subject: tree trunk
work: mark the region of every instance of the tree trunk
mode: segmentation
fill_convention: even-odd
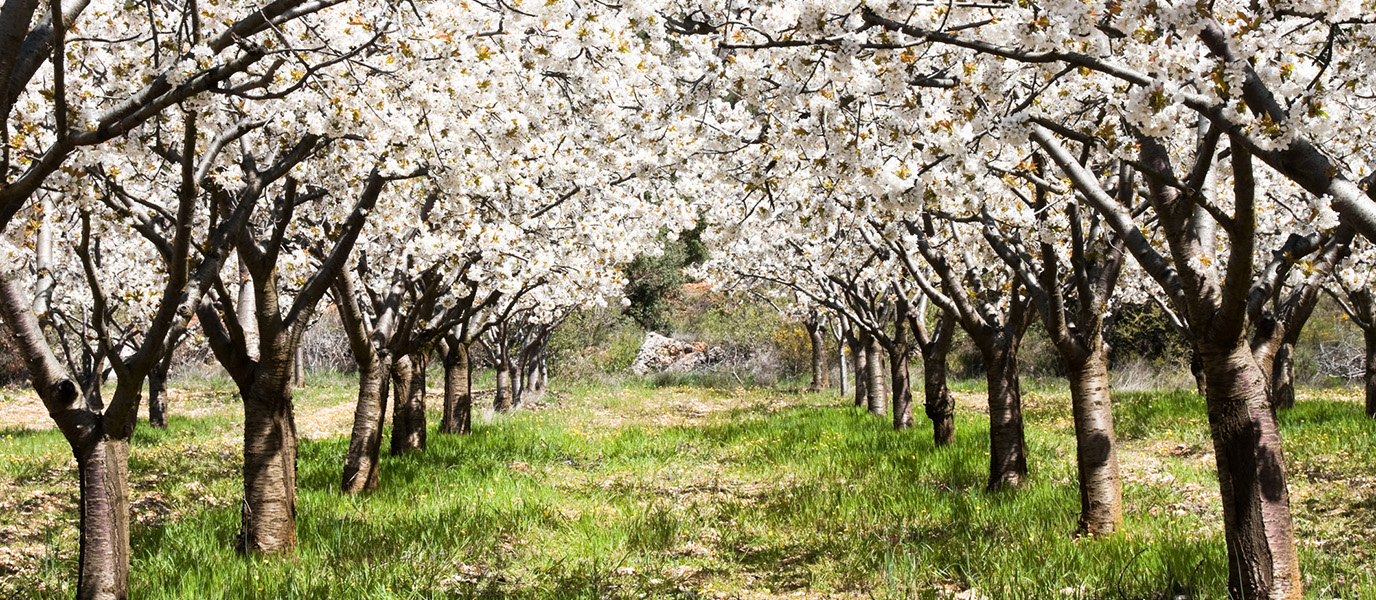
[[[79,572],[76,595],[77,599],[122,600],[128,598],[129,552],[129,518],[128,467],[129,445],[127,441],[106,439],[95,442],[90,449],[76,452],[80,484],[80,533]]]
[[[895,430],[903,430],[913,427],[912,400],[909,366],[909,352],[906,344],[897,344],[889,354],[892,386],[892,399],[893,421]]]
[[[1366,417],[1376,418],[1376,328],[1364,329],[1365,351],[1365,391],[1366,395],[1365,408]]]
[[[344,493],[351,494],[376,490],[379,483],[379,464],[381,440],[386,411],[388,368],[382,359],[376,359],[370,362],[359,364],[359,389],[349,447],[346,455],[341,488]]]
[[[855,379],[854,394],[854,406],[863,407],[867,405],[868,391],[867,381],[868,377],[868,360],[866,348],[867,344],[854,339],[849,342],[851,346],[854,363],[854,375]]]
[[[1078,531],[1082,534],[1099,535],[1110,534],[1123,525],[1122,498],[1122,487],[1117,456],[1107,362],[1102,347],[1082,361],[1067,361],[1077,448],[1077,460],[1081,509]]]
[[[13,333],[18,352],[23,358],[35,391],[70,447],[78,467],[80,524],[77,591],[77,599],[122,600],[128,598],[129,548],[128,443],[137,421],[137,395],[144,382],[125,379],[116,389],[113,404],[125,410],[125,423],[114,423],[92,407],[100,403],[98,398],[80,396],[77,386],[47,344],[32,303],[8,273],[0,273],[0,313]]]
[[[257,321],[254,286],[252,278],[244,261],[241,257],[238,262],[240,286],[237,300],[234,305],[237,319],[243,331],[246,349],[250,358],[257,360],[260,354],[260,340]]]
[[[814,391],[820,391],[829,388],[829,367],[827,363],[827,346],[823,335],[822,328],[815,317],[806,320],[805,325],[810,337],[811,347],[811,362],[812,380],[809,390]]]
[[[909,363],[911,358],[912,349],[908,327],[911,314],[910,305],[905,294],[895,286],[897,298],[894,322],[894,334],[891,340],[891,345],[888,349],[890,366],[890,377],[892,389],[892,417],[895,430],[910,429],[913,425],[911,384]]]
[[[940,352],[930,352],[923,360],[924,394],[924,409],[927,416],[932,421],[934,430],[934,443],[938,447],[951,445],[954,437],[954,414],[955,402],[947,386],[947,373],[946,352],[943,348]]]
[[[1272,405],[1278,410],[1293,408],[1295,404],[1294,373],[1294,344],[1282,342],[1277,348],[1273,361],[1270,380],[1270,391]]]
[[[1215,449],[1229,559],[1230,591],[1234,598],[1297,599],[1303,586],[1298,564],[1281,441],[1273,409],[1268,398],[1265,378],[1246,343],[1240,340],[1232,348],[1220,347],[1205,348],[1204,359],[1208,390],[1208,416]]]
[[[867,387],[867,405],[870,413],[877,416],[886,416],[888,401],[884,378],[883,349],[879,342],[871,336],[867,350],[867,374],[868,378]]]
[[[1196,382],[1197,394],[1202,397],[1207,397],[1207,388],[1208,386],[1204,368],[1204,364],[1200,350],[1197,348],[1193,348],[1191,353],[1190,368],[1192,374]]]
[[[522,407],[525,399],[524,394],[525,390],[523,387],[517,363],[512,362],[507,368],[508,396],[509,410],[516,410]]]
[[[305,385],[305,354],[303,345],[298,345],[294,351],[294,357],[292,362],[293,366],[293,386],[297,388],[303,388]]]
[[[394,424],[392,430],[390,451],[392,455],[398,455],[413,451],[424,450],[426,445],[426,425],[425,404],[426,372],[428,364],[428,355],[424,352],[417,352],[397,361],[395,384]]]
[[[451,342],[444,361],[445,373],[445,385],[443,417],[440,426],[439,432],[453,434],[471,434],[471,410],[472,406],[471,383],[471,373],[468,347],[456,342]]]
[[[1026,448],[1021,407],[1020,384],[1016,348],[992,348],[983,351],[987,379],[990,426],[990,473],[988,489],[992,491],[1022,486],[1027,474]]]
[[[543,351],[543,345],[538,339],[531,348],[523,352],[523,361],[521,378],[522,382],[520,395],[522,403],[529,402],[538,402],[545,392],[540,383],[540,368]]]
[[[535,389],[543,396],[549,389],[548,358],[547,348],[542,346],[538,359],[538,368]]]
[[[496,378],[494,402],[494,410],[500,413],[508,412],[511,408],[510,387],[510,373],[507,367],[498,359],[495,376]]]
[[[168,353],[148,375],[148,397],[149,425],[164,429],[168,428],[167,415],[169,406],[166,391],[166,383],[172,360],[172,355],[170,349]]]
[[[239,545],[243,551],[270,553],[292,548],[296,542],[296,479],[297,433],[294,420],[289,364],[283,364],[270,376],[262,376],[242,393],[245,413],[244,478],[245,499],[242,511],[242,528]],[[260,370],[268,365],[260,363]]]
[[[837,347],[838,353],[839,387],[839,393],[842,398],[846,397],[848,393],[848,385],[847,381],[848,373],[846,351],[845,345],[839,338]]]

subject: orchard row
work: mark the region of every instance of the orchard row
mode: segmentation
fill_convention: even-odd
[[[469,350],[483,342],[499,360],[504,407],[544,388],[543,346],[570,310],[622,301],[624,263],[698,223],[714,257],[694,274],[725,290],[784,295],[798,318],[837,326],[856,356],[856,399],[906,429],[914,424],[908,359],[922,356],[925,406],[939,444],[954,433],[943,358],[958,327],[977,343],[989,376],[991,489],[1019,488],[1028,474],[1016,356],[1029,322],[1040,318],[1070,374],[1085,534],[1121,528],[1122,502],[1107,374],[1104,324],[1123,303],[1157,302],[1191,343],[1216,449],[1233,595],[1297,600],[1303,593],[1276,411],[1293,402],[1288,355],[1321,294],[1329,294],[1376,341],[1376,304],[1370,292],[1376,205],[1371,176],[1375,7],[1369,0],[1167,2],[1142,0],[842,2],[815,0],[381,2],[376,0],[230,0],[135,4],[96,0],[15,0],[0,6],[0,226],[0,314],[15,334],[35,388],[73,449],[81,477],[80,599],[126,597],[129,565],[128,452],[146,381],[156,420],[172,351],[180,344],[207,344],[239,388],[245,410],[243,549],[275,553],[296,543],[296,442],[291,389],[294,356],[305,331],[327,302],[338,309],[360,370],[357,412],[340,485],[351,494],[376,488],[387,387],[395,385],[393,453],[424,449],[424,375],[430,355],[443,356],[446,378],[444,432],[469,431]],[[893,390],[883,397],[886,356]]]

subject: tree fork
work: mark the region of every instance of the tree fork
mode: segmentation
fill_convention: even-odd
[[[821,391],[830,387],[829,378],[829,368],[827,362],[827,346],[818,317],[814,311],[804,323],[809,336],[811,347],[811,367],[812,381],[809,388],[812,391]]]

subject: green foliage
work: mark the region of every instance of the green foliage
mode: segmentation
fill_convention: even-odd
[[[707,249],[700,236],[707,223],[701,222],[693,228],[679,233],[676,239],[670,239],[666,233],[661,234],[659,240],[663,252],[657,255],[641,254],[625,267],[628,281],[626,296],[631,303],[623,312],[633,319],[644,329],[669,333],[671,325],[668,317],[669,303],[676,297],[677,291],[689,280],[683,272],[684,267],[700,263],[707,259]]]
[[[690,287],[681,294],[671,314],[674,331],[692,332],[690,337],[711,347],[725,348],[730,356],[738,357],[744,362],[754,362],[749,369],[758,382],[768,384],[778,377],[793,377],[810,370],[811,341],[801,323],[784,320],[773,306],[758,300],[727,299],[706,289]]]
[[[628,371],[644,338],[644,331],[637,322],[621,312],[607,308],[575,311],[552,335],[548,348],[551,375],[556,378],[595,379]]]
[[[1189,342],[1174,326],[1160,307],[1153,303],[1122,305],[1113,317],[1107,332],[1106,341],[1110,348],[1110,363],[1114,368],[1135,359],[1143,359],[1162,368],[1189,364],[1192,354]]]

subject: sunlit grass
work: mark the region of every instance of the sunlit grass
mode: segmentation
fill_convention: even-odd
[[[346,438],[303,441],[299,461],[299,547],[289,555],[245,558],[233,549],[238,527],[239,445],[236,416],[176,417],[167,432],[140,429],[131,465],[134,503],[151,511],[133,530],[133,598],[641,598],[770,597],[945,598],[973,588],[988,598],[1224,598],[1227,568],[1203,401],[1190,392],[1117,394],[1127,508],[1125,531],[1098,540],[1072,536],[1079,509],[1066,393],[1047,385],[1033,388],[1026,407],[1032,478],[1023,490],[993,494],[984,491],[988,464],[987,417],[967,408],[958,414],[955,444],[934,449],[925,418],[914,431],[898,432],[831,393],[800,393],[797,382],[770,390],[668,387],[633,380],[617,386],[573,384],[556,393],[553,408],[476,420],[473,436],[430,434],[427,452],[383,459],[381,490],[368,496],[347,497],[336,492]],[[1312,399],[1282,416],[1304,568],[1312,596],[1356,598],[1376,592],[1372,572],[1372,490],[1352,487],[1372,480],[1376,429],[1351,402]],[[7,476],[73,503],[75,487],[65,446],[53,431],[0,439]],[[74,580],[75,523],[70,514],[47,525],[49,552],[37,571],[8,576],[0,586],[6,597],[65,598],[60,585]],[[350,382],[337,378],[317,393],[349,395]],[[11,514],[1,523],[18,525],[24,516]]]

